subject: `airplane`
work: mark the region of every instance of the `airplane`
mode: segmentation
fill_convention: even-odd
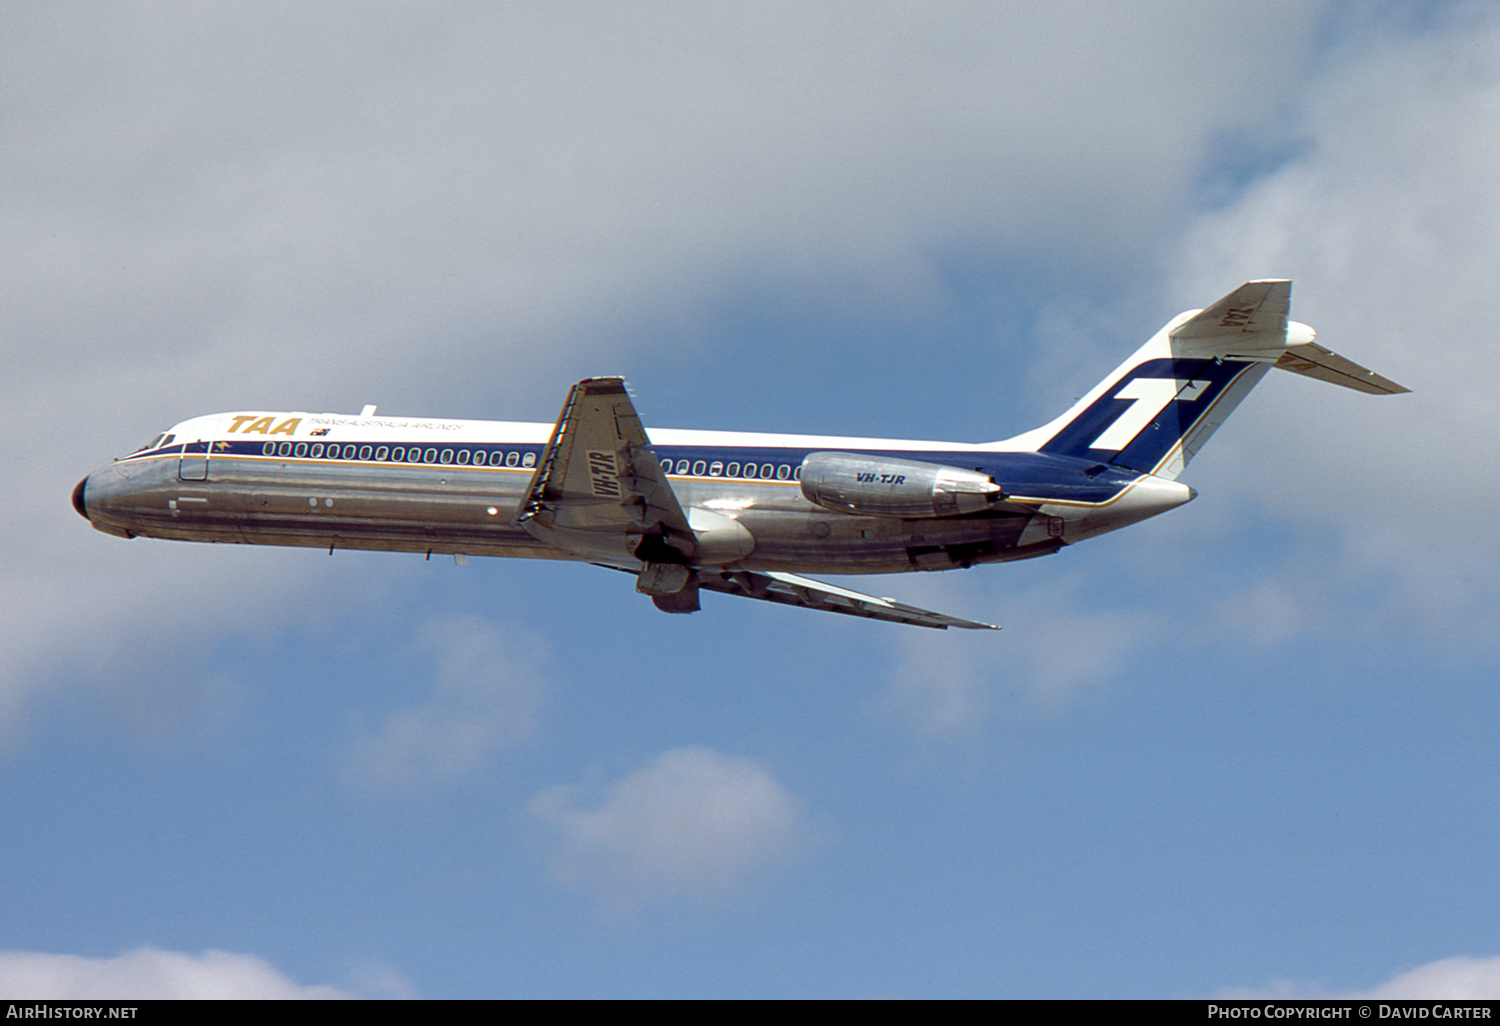
[[[933,628],[997,629],[801,576],[935,571],[1038,557],[1173,509],[1197,494],[1176,479],[1232,411],[1273,366],[1375,395],[1409,390],[1321,347],[1311,327],[1289,320],[1290,280],[1250,281],[1205,309],[1180,314],[1059,418],[1007,440],[982,444],[847,437],[644,428],[622,377],[590,377],[572,386],[555,424],[378,417],[369,405],[358,416],[254,410],[187,419],[77,483],[72,504],[97,530],[120,537],[395,551],[412,553],[546,558],[584,561],[635,575],[637,589],[668,613],[692,613],[708,591]]]

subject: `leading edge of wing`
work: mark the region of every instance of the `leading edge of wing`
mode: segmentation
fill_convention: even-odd
[[[904,604],[889,598],[876,597],[789,573],[777,572],[699,570],[697,575],[699,587],[723,593],[880,620],[941,629],[955,628],[1000,630],[998,625],[976,622]]]

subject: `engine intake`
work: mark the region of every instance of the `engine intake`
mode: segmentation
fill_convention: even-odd
[[[1001,488],[993,478],[978,472],[924,462],[835,452],[810,453],[801,467],[801,491],[809,501],[829,509],[863,515],[911,518],[952,516],[984,510],[1003,497]]]

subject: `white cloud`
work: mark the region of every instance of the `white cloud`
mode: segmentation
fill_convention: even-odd
[[[59,500],[48,524],[24,508],[16,513],[20,532],[30,543],[13,545],[0,555],[0,592],[6,595],[10,619],[5,638],[0,641],[0,752],[25,738],[39,708],[53,702],[65,704],[81,690],[106,700],[124,684],[147,677],[149,685],[134,694],[135,711],[129,715],[155,742],[177,733],[201,734],[221,728],[245,702],[237,682],[202,672],[199,662],[228,627],[246,633],[281,626],[318,604],[318,575],[329,571],[302,552],[250,551],[139,540],[127,542],[95,533]]]
[[[1424,964],[1402,972],[1366,990],[1343,992],[1330,992],[1320,986],[1280,980],[1263,989],[1232,989],[1219,993],[1219,997],[1229,999],[1294,999],[1298,998],[1372,1000],[1500,1000],[1500,957],[1483,957],[1457,956]]]
[[[994,665],[998,641],[987,632],[971,638],[952,630],[939,634],[935,631],[905,632],[894,640],[899,653],[890,681],[875,705],[882,717],[901,724],[921,741],[943,741],[974,737],[983,726],[990,711],[993,674],[985,672],[986,667]]]
[[[194,381],[204,399],[245,388],[329,391],[321,382],[402,384],[411,367],[499,348],[518,355],[543,332],[579,342],[592,317],[722,286],[755,264],[762,273],[825,276],[832,265],[905,290],[931,278],[931,249],[993,236],[1054,249],[1065,240],[1125,256],[1179,209],[1210,137],[1259,125],[1298,78],[1317,17],[1304,3],[1261,4],[1252,25],[1230,10],[1166,3],[1129,9],[891,4],[865,4],[855,19],[840,5],[774,4],[731,9],[672,4],[610,13],[591,5],[401,7],[332,4],[290,19],[263,8],[175,17],[65,3],[7,36],[0,63],[21,82],[0,151],[10,184],[0,218],[14,244],[0,259],[0,276],[23,381],[44,370],[67,380],[81,359],[128,367],[130,356],[154,357],[170,379]],[[1223,61],[1220,41],[1232,31],[1238,61]],[[234,59],[207,60],[231,34]]]
[[[1010,715],[1053,714],[1070,707],[1090,690],[1103,687],[1127,666],[1129,657],[1149,642],[1164,625],[1159,617],[1147,611],[1101,608],[1087,597],[1084,577],[1054,562],[1052,576],[1039,583],[1016,586],[1012,569],[1003,565],[984,568],[963,579],[923,577],[902,587],[902,600],[944,610],[965,609],[976,618],[1001,624],[1001,632],[905,631],[891,636],[899,654],[890,679],[874,707],[883,718],[903,725],[921,742],[951,742],[977,737],[1000,708]]]
[[[451,782],[483,768],[494,753],[533,735],[546,686],[538,669],[545,660],[537,642],[518,632],[507,632],[478,617],[460,617],[431,622],[424,627],[413,649],[435,663],[431,691],[418,703],[393,712],[378,728],[360,731],[343,766],[344,779],[353,786],[392,793],[409,793],[431,785]]]
[[[740,889],[757,874],[798,854],[814,839],[800,804],[766,769],[752,759],[722,754],[700,746],[665,751],[650,764],[602,788],[560,785],[538,793],[528,812],[552,834],[551,866],[556,879],[565,886],[596,895],[606,909],[620,912],[653,900],[717,898]]]
[[[1450,652],[1493,651],[1500,601],[1491,569],[1500,555],[1488,522],[1494,482],[1480,448],[1500,430],[1500,365],[1493,346],[1493,268],[1500,264],[1500,194],[1492,170],[1500,160],[1500,142],[1490,130],[1500,106],[1500,22],[1487,6],[1455,6],[1445,23],[1420,34],[1372,35],[1361,49],[1339,53],[1311,91],[1299,130],[1309,142],[1298,157],[1255,184],[1226,209],[1201,217],[1184,245],[1177,275],[1184,302],[1205,303],[1250,277],[1297,277],[1293,316],[1314,325],[1322,343],[1415,389],[1413,395],[1377,399],[1274,373],[1226,429],[1256,442],[1238,446],[1232,466],[1205,455],[1192,483],[1237,491],[1243,501],[1262,500],[1288,536],[1305,540],[1313,557],[1281,567],[1275,585],[1251,584],[1251,592],[1297,594],[1312,586],[1364,597],[1360,615],[1415,628]]]
[[[117,999],[122,1000],[284,999],[293,1000],[351,998],[356,996],[329,985],[299,985],[256,956],[211,950],[196,955],[147,947],[112,958],[89,958],[73,955],[8,951],[0,952],[0,992],[21,1000]]]
[[[1357,996],[1373,999],[1410,999],[1414,1000],[1455,999],[1500,999],[1500,957],[1480,958],[1457,956],[1419,966],[1401,973]]]

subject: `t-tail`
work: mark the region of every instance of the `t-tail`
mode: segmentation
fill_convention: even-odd
[[[1288,280],[1250,281],[1205,309],[1180,314],[1062,416],[1044,426],[1010,441],[1030,450],[1096,461],[1175,480],[1194,456],[1270,368],[1277,367],[1371,394],[1399,394],[1407,389],[1316,344],[1313,328],[1287,319],[1292,285]]]

